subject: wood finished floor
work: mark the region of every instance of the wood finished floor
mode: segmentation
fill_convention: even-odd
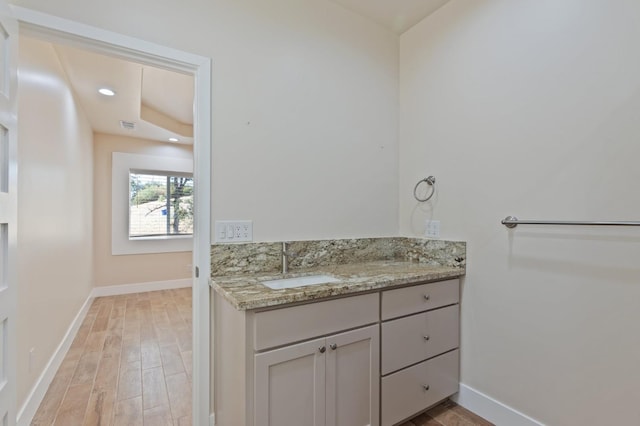
[[[190,426],[192,422],[191,414],[192,352],[192,311],[191,288],[96,298],[77,334],[72,345],[45,396],[32,422],[31,426],[80,426],[85,425],[98,426]],[[491,423],[450,401],[446,401],[400,426],[493,426]]]
[[[142,426],[187,426],[192,424],[191,412],[192,400],[192,311],[191,288],[96,298],[91,307],[43,400],[31,424],[35,426],[129,425]]]
[[[447,400],[442,403],[432,408],[426,412],[402,424],[401,426],[494,426],[493,424],[464,408],[449,400]]]

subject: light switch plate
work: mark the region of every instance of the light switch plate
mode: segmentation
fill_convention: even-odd
[[[215,242],[225,243],[242,242],[249,242],[253,241],[252,220],[238,220],[236,221],[215,221]]]

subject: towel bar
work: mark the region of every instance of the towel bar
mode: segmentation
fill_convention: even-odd
[[[508,228],[514,228],[518,225],[522,224],[527,225],[571,225],[594,226],[640,226],[640,221],[561,221],[539,220],[520,220],[516,217],[512,216],[508,216],[500,222]]]

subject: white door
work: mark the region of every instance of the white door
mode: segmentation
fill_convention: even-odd
[[[17,90],[17,47],[18,25],[16,20],[12,18],[10,10],[5,0],[0,0],[0,425],[16,425],[16,388],[15,361],[16,345],[15,324],[17,297],[16,281],[17,217],[17,106],[16,98]]]
[[[327,349],[323,338],[255,355],[255,391],[254,426],[325,426],[325,353]]]
[[[327,337],[326,380],[326,426],[379,426],[379,326],[375,325]]]

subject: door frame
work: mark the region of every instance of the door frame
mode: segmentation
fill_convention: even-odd
[[[210,275],[211,181],[211,59],[128,36],[18,6],[10,5],[15,17],[18,21],[20,34],[80,48],[168,70],[192,74],[195,80],[194,111],[194,178],[195,182],[193,252],[193,366],[193,425],[206,425],[210,422],[212,394],[210,387],[211,368],[210,349],[210,289],[208,279]]]

